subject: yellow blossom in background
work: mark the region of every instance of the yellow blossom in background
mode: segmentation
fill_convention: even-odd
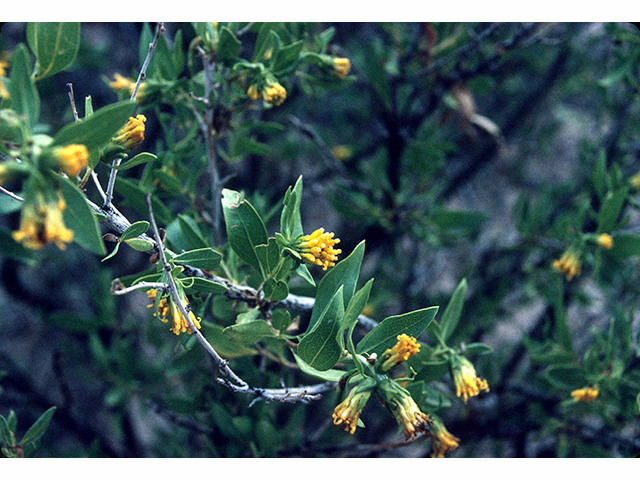
[[[332,62],[334,67],[334,73],[338,78],[343,79],[347,76],[350,71],[351,66],[349,58],[333,58]]]
[[[344,145],[335,145],[331,150],[334,157],[339,160],[343,161],[349,159],[353,154],[351,147]]]
[[[262,92],[265,102],[269,103],[275,106],[279,106],[286,99],[287,93],[285,88],[277,82],[272,83],[263,88]]]
[[[601,234],[597,237],[596,241],[599,246],[604,249],[609,250],[613,247],[613,240],[610,234]]]
[[[453,450],[459,446],[460,439],[451,434],[446,428],[440,419],[436,417],[433,420],[429,435],[433,450],[431,457],[434,458],[444,458],[444,455]]]
[[[474,366],[466,357],[458,356],[454,359],[452,359],[452,371],[454,383],[456,390],[456,394],[458,397],[462,396],[466,404],[469,397],[477,396],[482,391],[489,392],[488,382],[477,376]]]
[[[629,179],[629,182],[632,187],[637,190],[640,190],[640,172],[638,172]]]
[[[596,399],[599,393],[599,389],[592,387],[584,387],[586,388],[577,389],[572,391],[571,394],[575,402],[581,401],[586,403],[590,403]]]
[[[339,254],[343,252],[339,249],[334,249],[334,245],[341,241],[337,238],[333,239],[334,233],[325,233],[323,227],[308,235],[301,237],[296,243],[296,249],[300,254],[306,263],[314,264],[320,266],[325,270],[330,266],[334,266]]]
[[[143,115],[138,115],[135,117],[130,117],[126,125],[115,134],[117,135],[113,138],[113,142],[121,146],[126,151],[130,151],[139,146],[144,139],[144,135],[145,127],[144,123],[147,118]]]
[[[411,356],[419,352],[420,348],[420,345],[414,337],[404,334],[396,336],[398,341],[393,348],[386,350],[381,357],[383,362],[381,366],[381,371],[388,371],[406,360]]]
[[[170,297],[166,297],[159,300],[157,315],[162,322],[167,323],[171,319],[171,330],[176,335],[186,332],[190,334],[193,333],[191,328],[188,322],[182,314],[176,303]],[[157,292],[154,288],[146,292],[151,303],[147,308],[152,308],[155,303]],[[188,315],[196,328],[200,330],[200,319],[195,317],[196,316],[191,310]],[[184,305],[188,304],[186,297],[180,299]]]
[[[571,281],[576,276],[580,274],[581,270],[581,263],[578,254],[570,249],[563,253],[559,260],[558,258],[552,262],[552,268],[553,268],[566,277],[567,281]]]
[[[58,162],[60,168],[63,172],[72,177],[77,176],[80,171],[87,167],[88,163],[89,153],[85,145],[79,144],[72,144],[56,149],[55,156]]]
[[[6,77],[6,69],[9,65],[8,62],[4,61],[0,61],[0,97],[1,97],[5,99],[9,98],[9,93],[5,86],[3,80],[2,82],[2,77]]]
[[[371,388],[367,388],[368,385],[361,381],[361,384],[351,390],[346,398],[340,404],[335,407],[332,417],[335,425],[345,424],[345,430],[351,434],[355,432],[360,414],[365,405],[371,396],[373,391]]]
[[[132,93],[135,86],[135,82],[131,79],[123,76],[118,73],[114,73],[114,80],[108,84],[110,87],[118,91],[127,90]]]
[[[17,242],[23,243],[27,247],[33,249],[39,249],[49,243],[54,243],[63,251],[66,247],[65,243],[70,243],[73,239],[73,232],[66,228],[63,219],[63,212],[66,208],[66,204],[63,198],[59,195],[57,200],[45,201],[44,196],[38,192],[35,201],[28,201],[25,205],[21,214],[20,229],[11,233],[13,237]]]

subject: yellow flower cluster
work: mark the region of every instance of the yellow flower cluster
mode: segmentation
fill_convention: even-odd
[[[450,433],[443,424],[439,418],[434,418],[429,434],[433,450],[431,457],[434,458],[444,458],[445,454],[453,450],[459,446],[460,439]]]
[[[9,65],[8,62],[4,61],[0,61],[0,97],[5,99],[9,98],[9,93],[5,86],[3,80],[2,82],[2,77],[6,77],[6,69]]]
[[[345,424],[345,430],[351,434],[355,432],[360,414],[362,410],[372,394],[372,389],[361,389],[355,386],[349,393],[346,399],[336,406],[332,415],[334,424],[336,425]]]
[[[130,117],[126,125],[118,131],[113,139],[113,142],[121,146],[126,151],[130,151],[140,145],[144,139],[145,124],[146,116],[138,114],[135,118]]]
[[[414,337],[404,334],[396,336],[398,341],[394,346],[394,347],[385,351],[382,356],[383,362],[381,366],[381,371],[388,371],[406,360],[411,356],[419,352],[420,348],[420,345]]]
[[[351,67],[350,60],[347,58],[334,58],[332,61],[334,69],[334,73],[338,78],[343,79],[347,76],[350,71]]]
[[[465,403],[469,397],[477,396],[482,391],[489,392],[488,382],[477,376],[474,366],[466,357],[458,356],[456,361],[454,361],[452,370],[454,383],[456,388],[456,394],[458,397],[463,396]]]
[[[175,335],[186,332],[191,334],[192,330],[188,322],[182,314],[176,303],[169,297],[168,301],[166,297],[159,300],[157,315],[162,322],[167,323],[170,319],[172,325],[171,329]],[[151,303],[147,308],[152,308],[155,304],[157,290],[151,289],[146,292]],[[188,315],[191,320],[197,329],[200,329],[200,318],[196,318],[193,312],[191,310]],[[184,304],[188,303],[186,298],[181,298],[181,300]],[[155,312],[153,316],[157,316]]]
[[[571,281],[576,276],[580,274],[581,270],[581,263],[578,254],[570,249],[563,253],[559,260],[558,258],[552,262],[552,267],[566,277],[567,281]]]
[[[35,201],[26,203],[23,209],[21,216],[20,229],[12,233],[13,238],[18,242],[22,242],[27,247],[33,249],[41,249],[45,244],[54,243],[61,249],[66,249],[66,243],[70,243],[73,239],[73,232],[65,227],[63,219],[63,212],[66,208],[66,204],[63,198],[59,195],[57,200],[46,202],[42,194],[36,194]]]
[[[397,421],[402,425],[404,435],[406,440],[416,437],[421,432],[429,432],[432,422],[429,416],[421,411],[413,399],[410,395],[404,395],[397,403],[395,408],[393,411]]]
[[[118,73],[114,73],[114,80],[109,83],[110,87],[117,91],[128,91],[129,95],[132,95],[135,88],[136,82],[128,77],[124,77]],[[139,85],[136,100],[138,103],[142,103],[144,99],[144,92],[147,86],[146,82],[143,82]]]
[[[343,252],[339,249],[334,249],[334,245],[341,241],[337,238],[333,239],[334,233],[324,233],[324,229],[320,228],[309,235],[303,236],[298,240],[296,249],[301,255],[303,259],[306,263],[314,264],[320,266],[325,270],[330,266],[334,266],[339,254]]]
[[[55,156],[58,162],[60,169],[68,175],[74,178],[82,170],[87,167],[89,155],[89,153],[85,145],[79,144],[72,144],[59,148],[55,150]]]
[[[584,387],[586,388],[577,389],[571,392],[571,395],[576,403],[580,401],[587,403],[590,403],[596,399],[599,393],[599,389],[592,387]]]
[[[265,102],[269,103],[275,106],[278,106],[283,103],[287,95],[287,91],[282,85],[277,82],[267,83],[261,90],[255,84],[251,85],[247,91],[247,95],[252,101],[256,101],[262,97],[264,97]]]

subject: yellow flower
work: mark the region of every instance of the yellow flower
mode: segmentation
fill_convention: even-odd
[[[640,190],[640,172],[638,172],[630,178],[629,182],[632,187],[637,190]]]
[[[601,234],[597,237],[596,241],[599,246],[604,249],[609,250],[613,247],[613,240],[610,234]]]
[[[462,396],[466,404],[469,397],[476,396],[483,390],[487,392],[489,391],[488,382],[477,376],[474,366],[466,357],[461,356],[457,356],[451,360],[453,378],[456,389],[456,394],[458,397]]]
[[[429,435],[433,450],[431,457],[434,458],[444,458],[445,454],[453,450],[459,446],[460,439],[452,435],[445,427],[439,418],[435,417],[433,420],[432,426]]]
[[[286,99],[287,93],[286,89],[281,85],[277,81],[267,85],[262,91],[265,102],[269,103],[275,106],[279,106]]]
[[[408,391],[399,385],[395,380],[387,378],[378,385],[377,393],[382,402],[395,418],[397,422],[403,429],[404,436],[407,440],[415,437],[420,433],[429,432],[431,425],[431,418],[420,410]]]
[[[4,61],[0,61],[0,97],[4,98],[5,99],[9,98],[9,93],[5,86],[3,80],[1,78],[6,76],[6,71],[5,69],[9,66],[8,62]]]
[[[123,76],[118,73],[114,73],[114,81],[110,82],[109,85],[112,88],[118,91],[127,90],[132,93],[135,86],[135,82],[131,79]]]
[[[140,145],[144,139],[144,135],[145,127],[144,123],[147,118],[143,115],[138,115],[134,118],[130,117],[126,125],[118,131],[113,139],[113,142],[121,146],[126,151],[130,151]]]
[[[37,193],[34,201],[28,201],[24,207],[21,216],[20,229],[12,233],[13,238],[18,242],[22,242],[27,247],[33,249],[41,249],[45,244],[54,243],[63,251],[66,247],[65,243],[70,243],[73,239],[73,232],[65,227],[63,219],[63,212],[66,207],[64,199],[58,193],[58,199],[46,201],[41,193]]]
[[[157,315],[162,322],[167,323],[170,319],[172,325],[171,329],[175,335],[186,332],[191,334],[192,330],[188,322],[182,314],[177,305],[169,295],[168,300],[167,297],[161,298],[158,304],[158,308]],[[147,308],[152,308],[155,303],[157,292],[154,288],[146,292],[151,303]],[[188,315],[196,328],[200,330],[200,318],[196,318],[194,313],[191,310]],[[185,306],[189,303],[186,297],[181,297],[180,299]]]
[[[249,89],[247,91],[247,96],[253,101],[255,101],[261,98],[262,94],[258,89],[256,85],[250,85]]]
[[[324,233],[324,229],[321,228],[308,235],[301,237],[296,243],[296,249],[300,254],[306,263],[314,264],[320,266],[325,270],[330,266],[334,266],[338,254],[343,252],[339,249],[334,249],[334,245],[341,241],[337,238],[333,239],[334,233]]]
[[[586,388],[577,389],[572,391],[571,395],[576,403],[580,401],[587,403],[590,403],[596,399],[599,393],[599,389],[592,387],[584,387]]]
[[[60,169],[68,175],[74,178],[82,170],[87,167],[88,163],[89,153],[85,145],[79,144],[72,144],[59,148],[55,150],[55,156],[58,162]]]
[[[336,145],[330,150],[335,158],[342,161],[349,159],[353,154],[352,150],[349,146],[343,145]]]
[[[360,414],[365,405],[373,393],[374,382],[370,379],[364,380],[356,387],[352,388],[347,397],[339,404],[335,408],[332,416],[334,425],[345,424],[345,430],[351,434],[355,432]]]
[[[351,66],[349,58],[333,58],[332,62],[334,69],[334,73],[338,78],[343,79],[347,76],[350,71]]]
[[[416,342],[415,338],[406,334],[402,334],[397,336],[398,341],[393,348],[388,349],[383,353],[381,358],[382,360],[381,370],[385,372],[405,361],[411,356],[419,352],[420,344]]]
[[[567,281],[571,281],[573,277],[579,275],[581,271],[581,263],[578,255],[574,250],[569,249],[564,252],[560,258],[553,261],[552,264],[552,268],[553,268],[566,277]]]

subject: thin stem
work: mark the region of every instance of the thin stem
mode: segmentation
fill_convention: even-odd
[[[137,81],[131,96],[132,102],[136,99],[140,85],[146,77],[146,71],[149,65],[151,58],[161,34],[165,31],[164,22],[158,22],[155,36],[153,42],[149,45],[149,49],[138,76]],[[113,192],[117,173],[117,171],[114,167],[111,171],[109,176],[103,208],[108,211],[110,209],[113,198]],[[122,158],[114,158],[112,165],[115,167],[119,166],[122,161]]]
[[[22,201],[24,201],[24,199],[12,192],[8,190],[1,186],[0,187],[0,192],[4,193],[5,194],[11,198],[15,200]]]
[[[70,102],[72,109],[74,120],[77,121],[79,117],[77,112],[74,95],[72,83],[66,83],[69,88],[68,97],[69,95]]]

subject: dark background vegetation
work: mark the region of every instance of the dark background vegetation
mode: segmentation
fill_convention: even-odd
[[[469,289],[456,340],[486,342],[494,353],[473,359],[479,374],[488,380],[491,391],[441,412],[448,429],[461,440],[454,457],[634,456],[640,452],[640,424],[627,411],[606,415],[587,409],[569,411],[560,403],[570,397],[540,379],[545,365],[534,361],[522,338],[544,339],[552,318],[552,306],[540,292],[551,263],[565,248],[561,237],[544,239],[520,228],[519,213],[525,200],[536,204],[545,225],[564,213],[589,176],[599,149],[629,177],[639,170],[639,93],[615,75],[622,59],[638,55],[640,36],[632,24],[569,23],[553,24],[447,24],[433,26],[438,41],[466,37],[445,53],[426,60],[424,24],[336,23],[335,53],[350,58],[355,82],[342,89],[316,89],[307,93],[295,79],[287,85],[288,97],[282,106],[262,113],[262,118],[282,124],[284,129],[259,139],[272,147],[268,155],[246,155],[222,166],[223,176],[232,175],[226,187],[244,191],[262,214],[274,206],[299,175],[304,175],[303,223],[309,232],[321,226],[337,234],[346,253],[364,238],[367,246],[360,279],[375,278],[368,315],[377,320],[430,305],[444,306],[461,278],[467,278]],[[114,298],[108,294],[111,279],[148,268],[148,257],[127,248],[106,262],[72,244],[65,252],[45,248],[41,262],[32,267],[11,259],[0,259],[0,414],[15,410],[23,430],[53,404],[58,408],[36,456],[426,456],[431,451],[427,440],[402,446],[393,420],[373,401],[362,414],[367,426],[351,436],[331,424],[334,394],[312,404],[258,404],[207,380],[206,357],[196,351],[202,370],[186,368],[174,358],[173,338],[150,316],[143,293]],[[39,84],[42,107],[41,123],[53,133],[72,120],[66,84],[72,82],[77,100],[91,94],[96,109],[117,100],[102,76],[135,75],[139,67],[138,44],[142,25],[130,23],[83,23],[81,48],[73,67]],[[582,276],[567,289],[567,317],[577,353],[584,352],[598,331],[607,329],[612,303],[631,312],[636,369],[639,316],[633,310],[639,289],[633,283],[601,285],[586,265]],[[249,366],[245,380],[254,385],[283,381],[292,386],[313,383],[312,379],[256,356],[236,360]],[[2,27],[0,51],[10,51],[24,39],[25,24],[6,24]],[[473,111],[500,127],[500,136],[475,125],[459,105],[473,101]],[[144,148],[152,153],[163,135],[150,113]],[[168,39],[180,28],[188,41],[194,34],[189,24],[167,24]],[[637,256],[626,267],[624,281],[638,280]],[[331,149],[339,144],[348,147],[351,155],[337,160]],[[2,224],[16,229],[18,215],[4,216]],[[122,208],[131,221],[143,219],[138,212]],[[277,228],[278,213],[270,218],[270,234]],[[631,215],[629,228],[638,227],[638,216]],[[442,212],[466,212],[455,219]],[[629,75],[639,81],[637,64]]]

